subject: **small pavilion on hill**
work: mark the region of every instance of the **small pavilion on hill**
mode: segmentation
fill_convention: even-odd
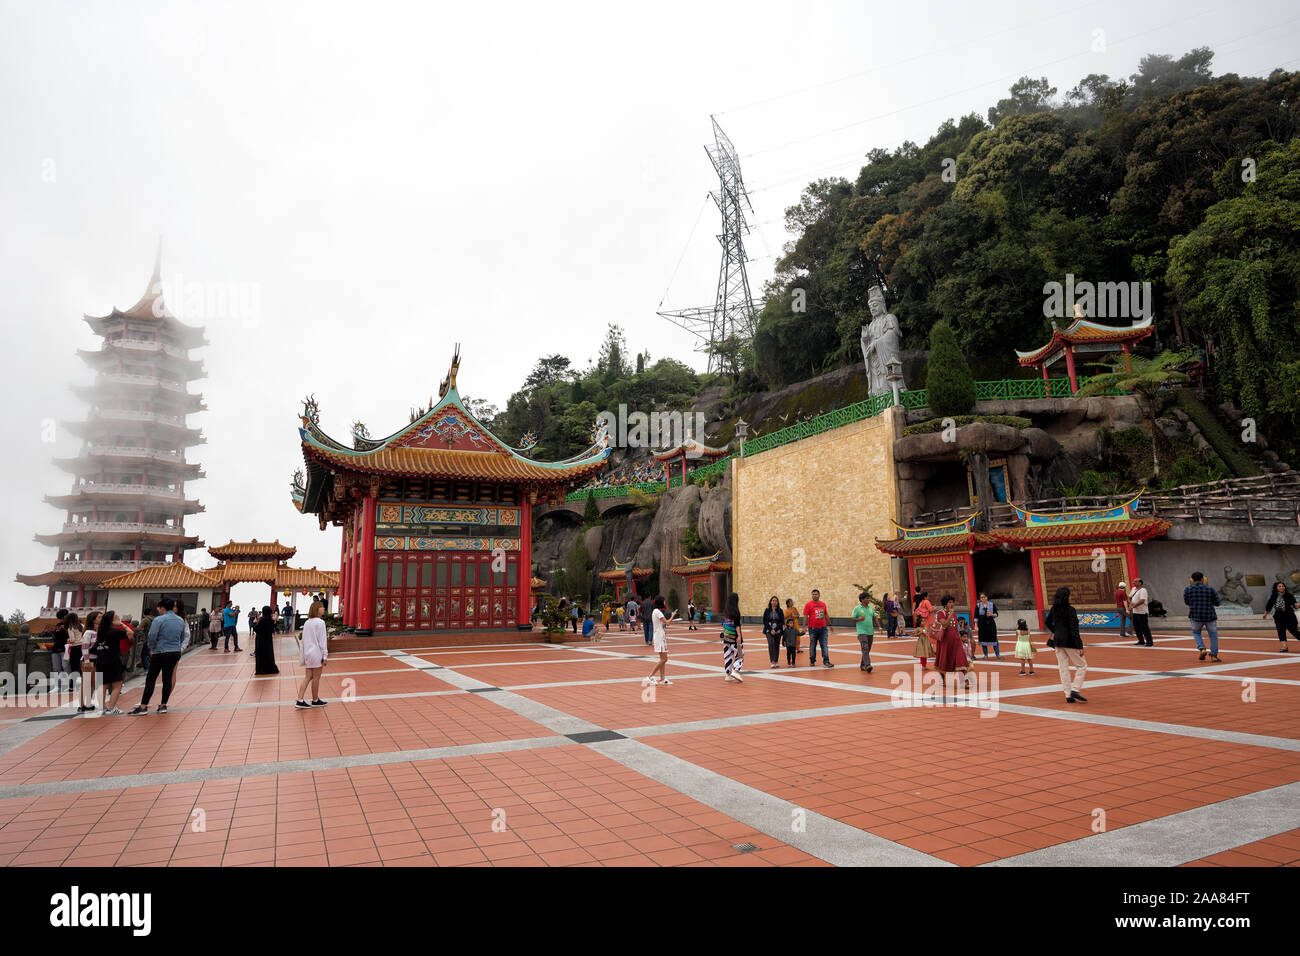
[[[691,469],[703,464],[711,463],[728,454],[727,448],[717,448],[706,445],[689,437],[672,447],[653,453],[653,458],[664,465],[664,478],[666,485],[670,485],[674,463],[680,463],[680,475],[684,485],[686,479],[688,461],[692,462]]]
[[[360,421],[353,425],[351,446],[335,440],[321,430],[315,399],[305,401],[299,432],[305,471],[293,483],[293,502],[300,512],[316,515],[321,529],[332,523],[341,527],[341,587],[344,621],[357,634],[507,627],[530,628],[532,506],[541,501],[562,502],[569,489],[603,468],[610,449],[604,432],[587,449],[563,461],[541,462],[528,457],[529,446],[511,447],[479,422],[459,398],[456,383],[460,355],[457,349],[436,401],[388,437],[373,441]]]
[[[1040,368],[1046,391],[1051,378],[1051,367],[1063,359],[1071,395],[1076,394],[1080,388],[1076,358],[1085,357],[1094,362],[1110,353],[1129,354],[1133,345],[1154,333],[1153,319],[1149,315],[1127,327],[1106,326],[1082,317],[1080,305],[1076,304],[1074,320],[1065,329],[1059,329],[1054,321],[1051,339],[1042,347],[1026,352],[1017,350],[1016,355],[1021,366]]]

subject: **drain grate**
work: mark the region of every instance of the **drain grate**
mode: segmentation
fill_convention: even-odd
[[[739,852],[744,853],[753,852],[760,848],[751,843],[743,843],[741,844],[733,845],[733,849]]]

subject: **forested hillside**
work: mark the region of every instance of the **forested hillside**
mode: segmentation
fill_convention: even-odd
[[[869,318],[865,289],[878,268],[909,347],[922,348],[934,321],[948,320],[980,379],[1022,374],[1011,351],[1040,345],[1051,332],[1042,308],[1044,284],[1072,275],[1095,282],[1150,281],[1160,341],[1206,347],[1211,354],[1211,383],[1288,445],[1300,424],[1300,358],[1294,345],[1300,287],[1300,156],[1294,139],[1300,126],[1300,75],[1278,71],[1266,79],[1211,75],[1212,51],[1198,48],[1182,57],[1148,56],[1128,81],[1091,74],[1062,96],[1044,80],[1023,79],[983,117],[972,115],[944,123],[928,142],[872,151],[856,180],[826,179],[812,183],[785,216],[792,238],[769,286],[744,384],[789,383],[834,366],[860,362],[859,329]],[[796,288],[806,295],[806,312],[791,310]]]
[[[908,348],[924,349],[933,323],[946,319],[978,378],[1022,377],[1012,349],[1037,347],[1050,336],[1050,320],[1044,316],[1044,284],[1074,277],[1093,282],[1151,282],[1157,336],[1144,349],[1185,345],[1205,350],[1212,401],[1231,401],[1261,425],[1283,457],[1294,458],[1300,426],[1300,355],[1295,346],[1300,282],[1300,74],[1277,71],[1265,79],[1212,75],[1212,51],[1198,48],[1181,57],[1149,55],[1127,80],[1091,74],[1062,95],[1044,79],[1023,78],[982,117],[974,114],[945,122],[925,144],[871,150],[856,180],[824,179],[810,184],[785,219],[791,238],[768,286],[754,342],[727,355],[736,372],[726,383],[733,398],[798,382],[830,369],[861,363],[860,330],[869,317],[866,290],[875,275],[883,277]],[[596,364],[576,370],[565,356],[545,356],[493,424],[504,437],[537,432],[543,457],[562,457],[586,445],[595,414],[625,401],[631,408],[685,407],[709,380],[674,359],[629,354],[620,329],[611,325]],[[794,312],[795,290],[802,290],[806,308]]]

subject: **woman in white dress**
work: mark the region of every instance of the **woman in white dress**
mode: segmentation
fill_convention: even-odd
[[[652,684],[662,686],[672,686],[666,674],[666,666],[668,659],[668,652],[666,640],[666,625],[677,618],[675,609],[670,616],[665,615],[666,603],[664,596],[660,595],[654,599],[654,609],[652,613],[652,631],[653,649],[660,660],[650,675],[642,681],[643,685]]]
[[[320,602],[313,602],[308,613],[308,618],[304,625],[301,638],[301,663],[305,670],[305,675],[299,689],[298,698],[294,705],[299,708],[308,708],[314,706],[324,706],[327,702],[320,698],[319,688],[321,673],[328,655],[326,626],[321,618],[323,608]],[[309,683],[314,697],[309,704],[306,699],[306,694]]]

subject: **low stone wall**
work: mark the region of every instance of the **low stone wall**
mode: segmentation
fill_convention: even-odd
[[[1162,601],[1171,618],[1186,618],[1186,609],[1181,595],[1193,571],[1203,571],[1210,586],[1219,589],[1225,582],[1224,566],[1231,566],[1235,572],[1265,577],[1265,585],[1248,587],[1254,614],[1261,614],[1277,573],[1287,574],[1300,569],[1300,547],[1291,548],[1275,547],[1266,544],[1225,541],[1200,541],[1159,539],[1146,542],[1136,549],[1139,571],[1152,597]],[[1290,581],[1291,590],[1297,590],[1297,582]]]

